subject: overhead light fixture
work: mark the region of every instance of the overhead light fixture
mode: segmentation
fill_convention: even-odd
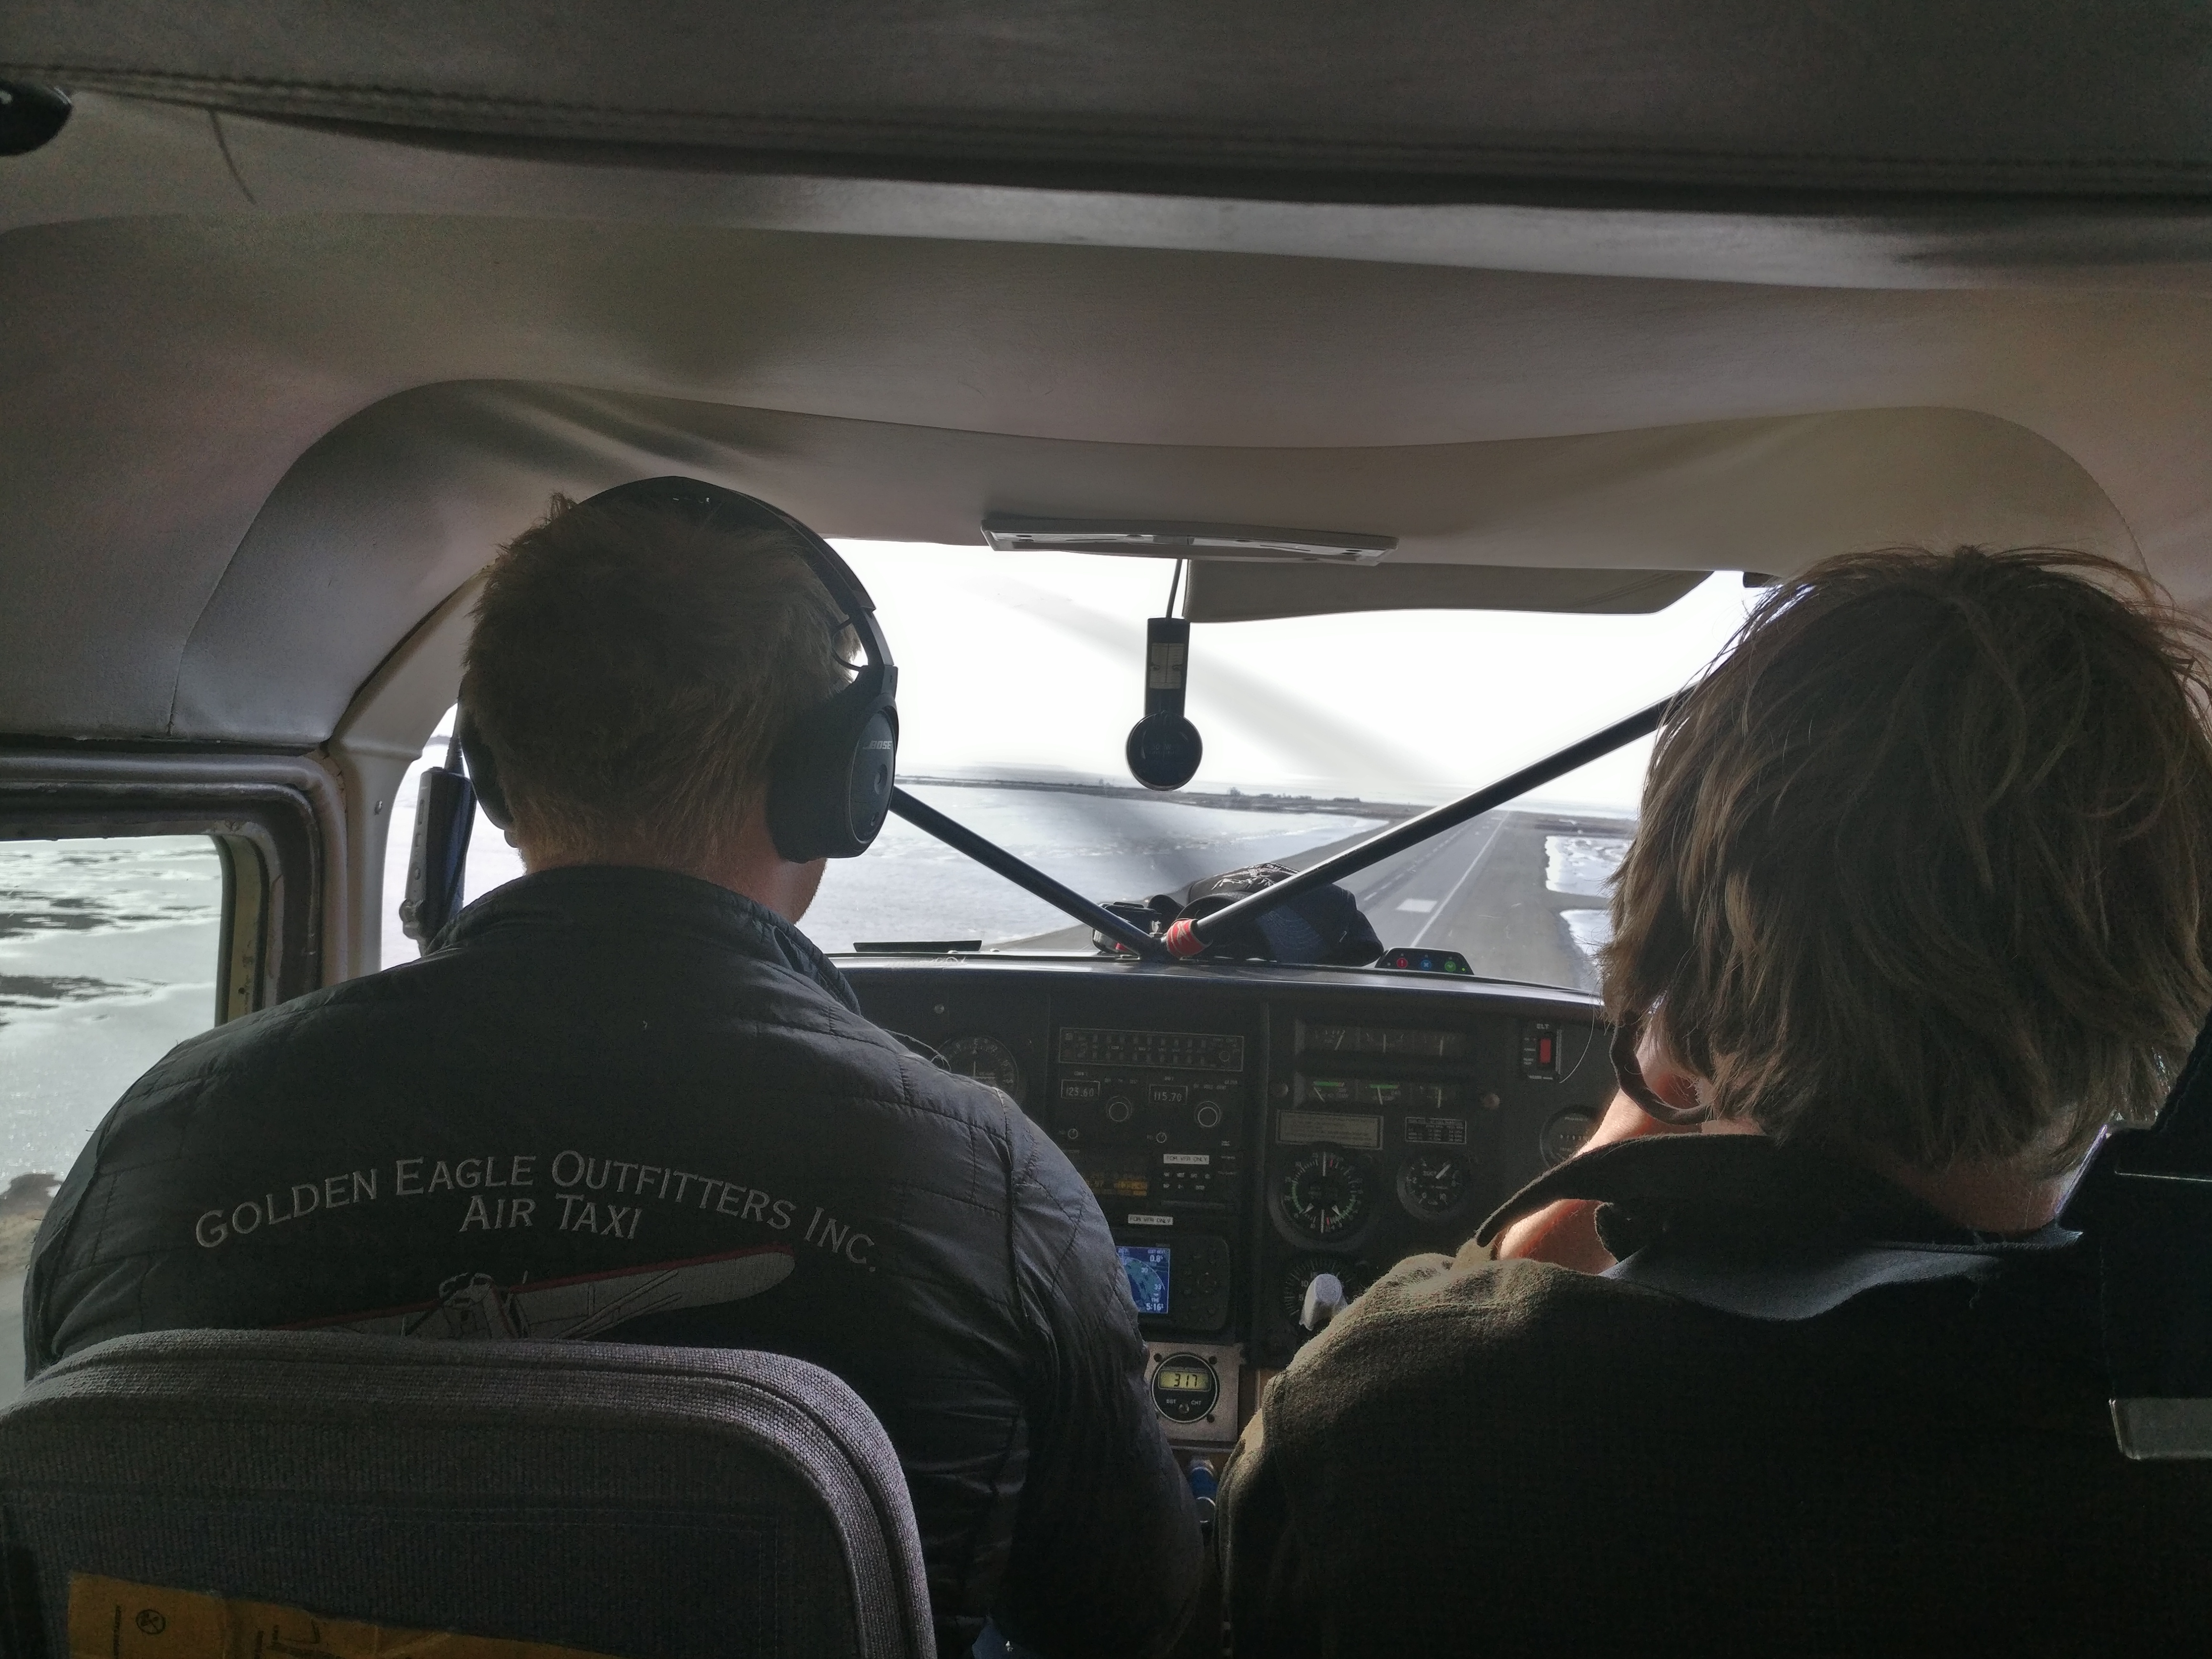
[[[988,544],[999,550],[1043,550],[1183,559],[1234,559],[1302,562],[1361,566],[1373,565],[1397,546],[1397,538],[1359,533],[1192,522],[1054,518],[994,514],[985,517],[981,526]]]

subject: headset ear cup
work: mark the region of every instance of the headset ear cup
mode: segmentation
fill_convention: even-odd
[[[865,851],[879,833],[888,812],[896,772],[896,757],[898,732],[896,709],[887,705],[872,712],[862,728],[853,749],[853,762],[847,778],[847,819],[857,851]]]
[[[475,789],[477,805],[492,824],[504,831],[513,828],[513,814],[499,779],[496,766],[489,746],[470,714],[465,697],[459,705],[456,733],[469,778]]]
[[[847,688],[799,717],[780,744],[773,765],[766,811],[770,834],[780,854],[792,862],[858,856],[872,843],[887,814],[896,763],[898,728],[894,700],[896,670],[872,664]]]

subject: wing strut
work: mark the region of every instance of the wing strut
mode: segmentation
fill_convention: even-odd
[[[919,800],[901,787],[892,788],[890,811],[1140,956],[1159,959],[1166,953],[1161,941],[1120,916],[1086,898],[1017,856]]]
[[[1300,894],[1337,881],[1476,817],[1657,730],[1670,704],[1668,698],[1471,794],[1383,830],[1370,839],[1196,920],[1176,920],[1164,936],[1167,949],[1177,957],[1196,957],[1206,945]]]

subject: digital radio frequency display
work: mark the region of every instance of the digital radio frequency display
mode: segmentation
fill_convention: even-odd
[[[1172,1247],[1165,1246],[1120,1244],[1116,1247],[1139,1315],[1165,1316],[1170,1309]]]
[[[1242,1037],[1224,1035],[1066,1027],[1059,1031],[1059,1060],[1065,1065],[1133,1066],[1156,1069],[1242,1072],[1244,1063],[1244,1045]]]

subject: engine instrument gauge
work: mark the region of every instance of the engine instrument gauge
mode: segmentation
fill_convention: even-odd
[[[1451,1218],[1466,1207],[1473,1194],[1472,1171],[1465,1159],[1454,1152],[1416,1152],[1402,1164],[1396,1181],[1399,1197],[1407,1212],[1423,1221],[1439,1222]]]
[[[1298,1233],[1325,1242],[1341,1242],[1364,1228],[1370,1215],[1369,1178],[1360,1158],[1333,1146],[1316,1146],[1310,1149],[1282,1178],[1277,1195],[1283,1218]]]
[[[1158,1415],[1171,1422],[1188,1425],[1210,1416],[1221,1397],[1220,1376],[1214,1365],[1202,1355],[1179,1351],[1162,1357],[1152,1377],[1151,1389]]]
[[[949,1071],[969,1076],[1003,1091],[1018,1105],[1025,1104],[1025,1079],[1018,1059],[1007,1045],[989,1036],[974,1035],[952,1038],[941,1049]]]
[[[1547,1123],[1540,1133],[1540,1151],[1547,1168],[1557,1165],[1575,1156],[1598,1126],[1595,1115],[1583,1109],[1571,1109],[1559,1113]]]
[[[1294,1257],[1284,1267],[1279,1284],[1280,1302],[1285,1319],[1296,1327],[1303,1313],[1307,1286],[1316,1274],[1325,1272],[1335,1274],[1342,1283],[1347,1300],[1356,1299],[1371,1284],[1371,1276],[1363,1265],[1348,1259],[1317,1255],[1305,1255]]]

